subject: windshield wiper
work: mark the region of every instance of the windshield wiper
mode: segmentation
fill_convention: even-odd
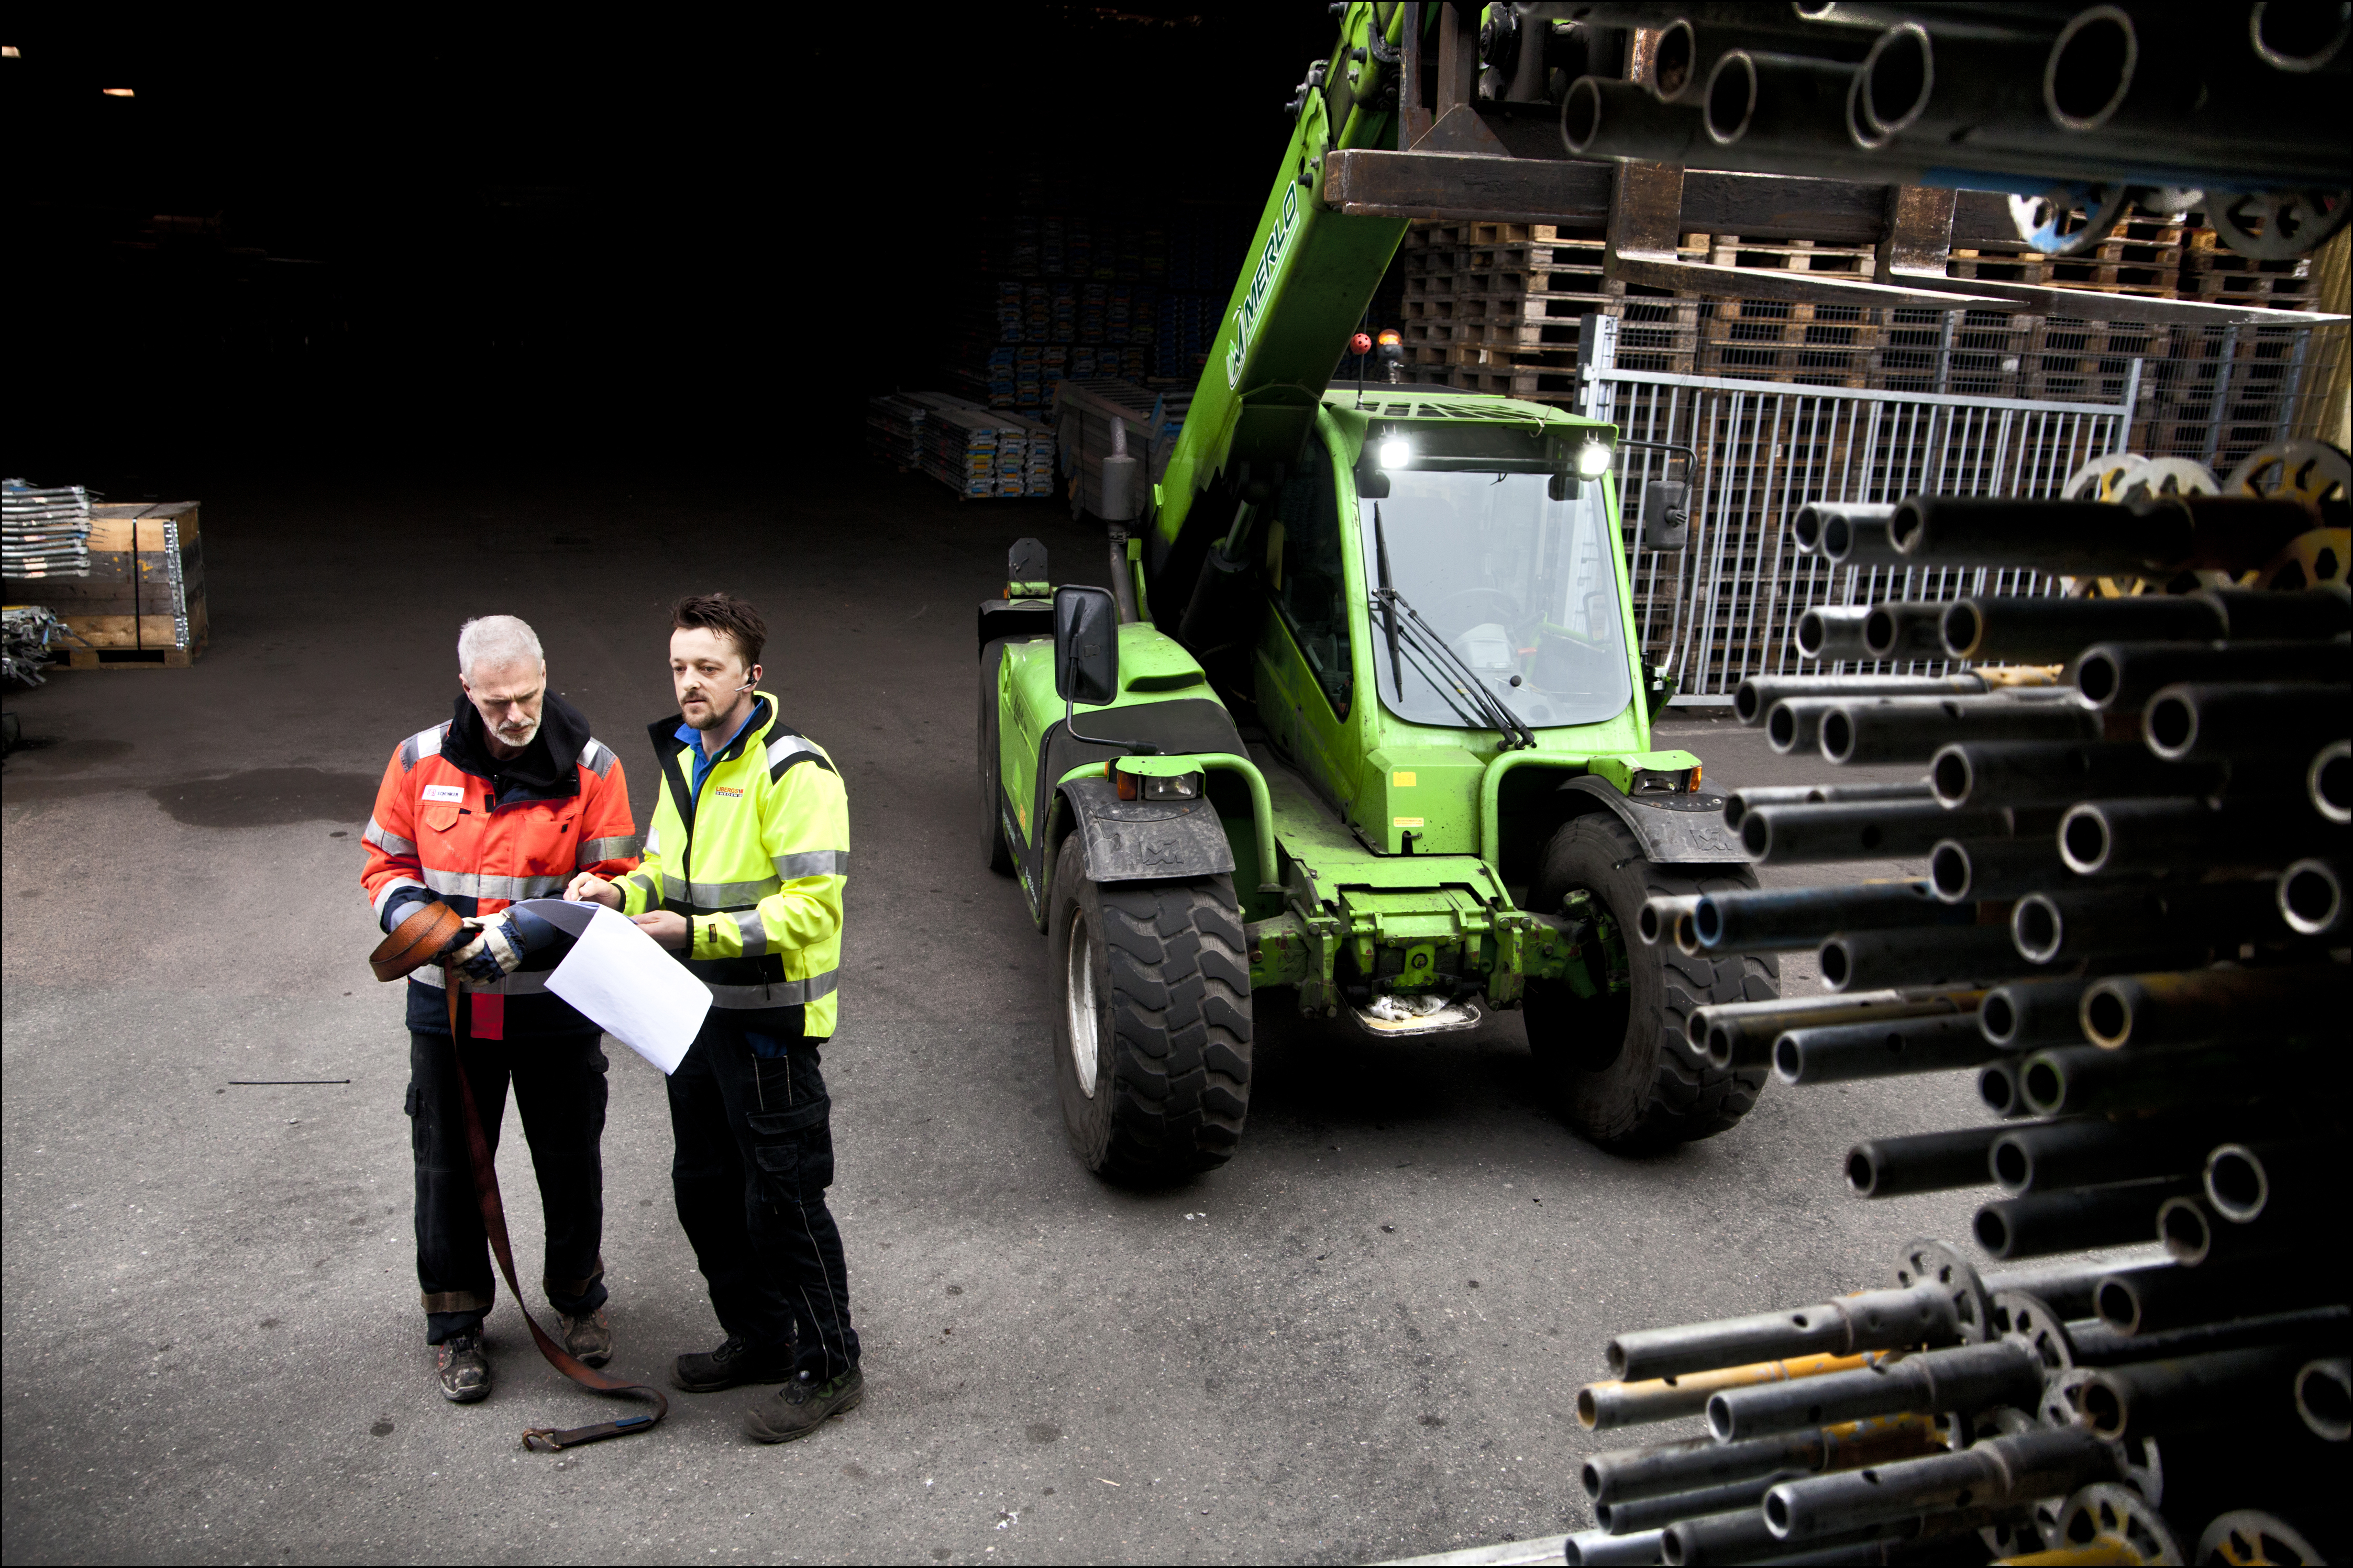
[[[1537,744],[1535,735],[1392,586],[1384,585],[1375,596],[1396,626],[1395,614],[1401,609],[1406,618],[1402,630],[1426,656],[1431,658],[1459,682],[1458,689],[1478,707],[1491,727],[1502,733],[1504,749],[1532,749]]]
[[[1374,517],[1379,595],[1384,613],[1387,640],[1394,683],[1399,701],[1403,700],[1402,672],[1396,602],[1380,507],[1377,501]]]

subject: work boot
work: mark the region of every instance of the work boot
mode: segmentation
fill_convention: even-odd
[[[862,1373],[856,1368],[820,1384],[795,1376],[772,1398],[762,1398],[745,1414],[744,1435],[756,1441],[774,1444],[806,1436],[831,1416],[846,1414],[861,1404],[864,1392]]]
[[[479,1331],[455,1334],[436,1347],[438,1378],[444,1397],[453,1403],[473,1403],[486,1398],[491,1390],[491,1373],[481,1334]]]
[[[563,1345],[567,1352],[586,1366],[599,1369],[609,1362],[613,1350],[613,1333],[607,1312],[601,1308],[581,1315],[557,1312]]]
[[[691,1352],[675,1358],[673,1385],[683,1391],[696,1393],[716,1392],[750,1383],[772,1384],[786,1381],[793,1375],[790,1349],[783,1348],[765,1353],[755,1352],[739,1337],[733,1335],[710,1352]]]

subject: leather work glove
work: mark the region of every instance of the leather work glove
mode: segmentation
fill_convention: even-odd
[[[560,934],[556,928],[527,910],[512,908],[480,920],[470,919],[465,923],[472,934],[451,952],[450,961],[468,983],[486,986],[493,984],[520,967],[525,956],[549,945]]]
[[[464,922],[471,936],[452,951],[448,960],[459,974],[471,985],[491,986],[519,968],[524,953],[510,933],[504,913],[480,920],[470,918]]]

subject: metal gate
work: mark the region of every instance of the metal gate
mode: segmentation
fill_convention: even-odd
[[[1968,568],[1840,568],[1795,550],[1788,524],[1808,500],[1893,501],[1920,492],[2030,498],[2057,496],[2082,463],[2124,447],[2142,373],[2136,358],[2117,405],[1806,385],[1594,366],[1585,371],[1588,411],[1618,424],[1628,438],[1694,448],[1688,548],[1672,553],[1639,550],[1635,497],[1644,479],[1667,477],[1666,452],[1630,448],[1621,452],[1618,478],[1625,505],[1635,612],[1646,661],[1680,672],[1680,704],[1725,704],[1746,676],[1800,670],[1791,635],[1799,616],[1816,605],[2055,592],[2058,579],[2021,571]],[[1941,673],[1941,662],[1862,667],[1895,672]]]

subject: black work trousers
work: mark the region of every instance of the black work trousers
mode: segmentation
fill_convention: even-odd
[[[792,1349],[797,1374],[819,1382],[857,1367],[860,1343],[851,1325],[842,1243],[824,1195],[834,1176],[828,1097],[820,1074],[820,1040],[768,1035],[715,1007],[678,1069],[666,1081],[675,1140],[673,1186],[680,1217],[708,1283],[716,1315],[726,1332],[763,1355]]]
[[[607,1300],[600,1251],[602,1215],[601,1134],[606,1121],[607,1062],[597,1034],[464,1041],[466,1068],[487,1140],[495,1155],[511,1081],[539,1186],[545,1230],[543,1287],[557,1311],[576,1315],[595,1310]],[[464,1114],[450,1035],[412,1031],[411,1078],[406,1108],[412,1121],[418,1275],[430,1344],[478,1329],[495,1300],[495,1279],[469,1158]]]

